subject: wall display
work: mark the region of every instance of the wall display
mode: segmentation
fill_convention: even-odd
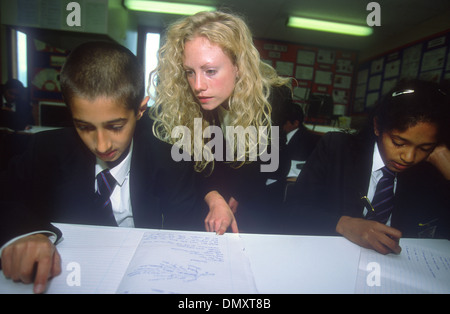
[[[62,66],[67,58],[69,51],[52,46],[37,39],[30,39],[31,56],[28,67],[30,74],[29,82],[30,82],[31,101],[33,105],[33,113],[35,121],[38,125],[55,126],[68,126],[69,117],[67,109],[63,102],[61,92],[59,80],[60,72]],[[48,105],[46,104],[57,104],[61,106]],[[56,122],[60,118],[60,125]]]
[[[31,55],[33,56],[30,65],[32,75],[30,79],[32,84],[31,93],[32,101],[37,104],[39,101],[46,100],[51,100],[62,101],[60,90],[59,75],[61,68],[69,52],[65,50],[54,47],[36,39],[33,39],[33,49]]]
[[[294,64],[293,62],[277,61],[276,60],[276,65],[275,67],[279,75],[284,76],[293,76],[294,72]]]
[[[255,45],[259,51],[262,59],[276,69],[279,75],[295,78],[293,89],[294,101],[300,104],[305,110],[306,118],[306,122],[327,124],[337,116],[348,115],[349,111],[353,85],[353,79],[356,66],[357,56],[356,52],[350,51],[343,51],[338,49],[314,47],[297,44],[284,43],[268,40],[254,39]],[[330,106],[330,99],[332,102],[332,108],[331,117],[317,117],[308,116],[308,110],[309,106],[313,101],[317,102],[318,96],[326,102],[326,106]]]
[[[450,80],[450,30],[413,43],[367,61],[360,63],[356,73],[358,73],[354,90],[354,101],[351,109],[351,113],[362,113],[366,112],[375,105],[380,98],[394,88],[397,83],[403,79],[413,79],[415,78],[437,82],[444,80]]]

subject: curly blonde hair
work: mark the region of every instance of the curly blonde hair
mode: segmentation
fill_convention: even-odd
[[[158,138],[174,145],[177,140],[171,137],[172,130],[177,126],[187,126],[193,138],[194,118],[202,118],[203,131],[211,123],[206,117],[210,114],[202,109],[189,85],[183,65],[185,43],[199,36],[203,36],[213,43],[219,45],[237,68],[239,75],[229,102],[229,112],[231,116],[232,125],[245,127],[254,126],[258,130],[260,126],[267,127],[270,133],[271,122],[271,106],[268,100],[273,86],[287,85],[290,79],[279,77],[272,67],[261,61],[259,52],[253,44],[252,34],[243,19],[235,15],[223,12],[201,12],[183,19],[171,25],[168,29],[165,42],[159,51],[159,64],[149,77],[155,77],[151,83],[155,88],[155,103],[150,112],[151,117],[155,120],[153,131]],[[195,168],[199,173],[209,166],[213,169],[214,161],[207,158],[195,161]],[[246,156],[256,147],[258,140],[247,138],[245,145],[245,152]],[[191,138],[192,153],[196,149],[204,150],[204,138],[201,145],[194,145],[194,139]],[[246,162],[237,162],[237,157],[232,165],[239,166]],[[262,136],[268,137],[271,133]]]

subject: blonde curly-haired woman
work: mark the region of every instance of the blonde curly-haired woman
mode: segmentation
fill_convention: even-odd
[[[205,174],[206,181],[205,200],[209,207],[209,213],[204,221],[206,230],[222,234],[230,227],[233,232],[238,232],[236,218],[240,215],[254,226],[263,220],[264,213],[260,206],[262,198],[261,189],[265,183],[265,176],[251,157],[256,153],[259,157],[269,151],[260,144],[278,140],[272,127],[282,111],[282,104],[274,105],[275,101],[292,104],[290,79],[278,76],[273,68],[261,61],[259,53],[253,44],[252,34],[243,19],[233,14],[217,12],[201,12],[183,19],[171,25],[168,29],[165,42],[159,52],[159,64],[152,74],[155,91],[155,103],[151,110],[151,116],[155,121],[153,130],[156,136],[162,140],[174,144],[180,144],[180,139],[172,133],[180,127],[187,131],[183,133],[183,150],[193,157],[195,171]],[[244,136],[242,141],[229,141],[228,134],[223,134],[227,148],[217,145],[213,148],[211,136],[211,127],[220,127],[223,133],[227,132],[230,126],[238,126],[245,130],[257,130],[256,136]],[[268,229],[245,227],[242,231],[254,231],[263,232]],[[234,152],[225,158],[224,154],[226,150]],[[238,202],[240,212],[235,216]]]

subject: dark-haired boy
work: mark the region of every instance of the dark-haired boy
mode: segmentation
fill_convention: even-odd
[[[195,212],[195,180],[190,166],[174,162],[170,157],[170,146],[156,139],[152,132],[152,124],[146,113],[148,97],[144,97],[145,90],[143,71],[135,56],[127,49],[119,45],[101,42],[81,44],[70,54],[61,72],[61,86],[64,99],[72,115],[75,127],[36,134],[30,149],[19,159],[15,160],[1,178],[1,209],[0,244],[2,248],[1,262],[5,276],[14,280],[29,283],[34,282],[34,292],[45,292],[47,279],[60,273],[60,257],[49,235],[60,237],[62,233],[49,222],[152,228],[196,229],[196,219],[201,227],[201,220]],[[111,196],[98,196],[105,181],[111,192]],[[109,181],[104,170],[108,170],[114,179]]]
[[[340,132],[328,133],[321,140],[308,160],[291,192],[288,196],[288,205],[292,215],[288,223],[294,233],[322,235],[341,235],[360,246],[371,249],[383,254],[400,253],[401,249],[399,242],[400,238],[450,238],[450,144],[448,122],[450,118],[450,95],[444,86],[435,83],[417,80],[401,81],[391,92],[386,94],[376,106],[364,129],[356,134]]]

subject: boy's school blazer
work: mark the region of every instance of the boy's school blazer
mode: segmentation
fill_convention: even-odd
[[[30,146],[24,154],[14,160],[8,168],[0,177],[0,211],[2,218],[0,222],[0,245],[16,236],[38,230],[60,231],[51,226],[50,222],[114,226],[116,224],[111,214],[97,208],[95,189],[95,157],[82,142],[74,128],[65,128],[35,134]],[[148,228],[183,229],[200,230],[202,225],[201,213],[197,209],[196,179],[192,165],[186,162],[176,162],[172,160],[170,152],[171,146],[155,138],[152,132],[152,122],[145,114],[136,126],[130,172],[130,194],[135,227]]]
[[[289,192],[287,203],[288,209],[291,216],[287,225],[287,232],[303,234],[337,235],[335,228],[340,217],[344,215],[363,218],[364,204],[360,198],[366,195],[370,180],[374,146],[374,142],[361,142],[355,135],[339,132],[334,132],[325,134],[303,168],[295,185]],[[392,215],[391,226],[398,229],[402,232],[403,237],[423,237],[450,238],[450,182],[443,177],[433,165],[423,162],[398,175],[395,199],[395,207]]]

